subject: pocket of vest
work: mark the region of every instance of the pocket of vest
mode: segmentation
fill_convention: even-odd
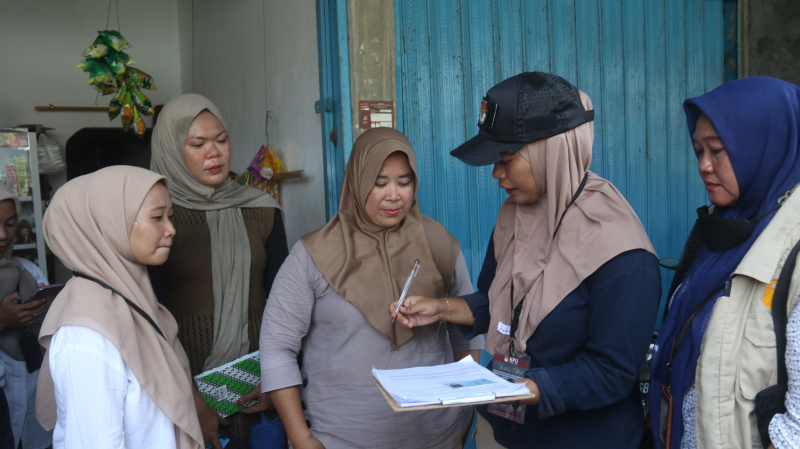
[[[740,353],[737,380],[739,384],[739,389],[743,397],[750,400],[754,400],[757,394],[768,386],[777,382],[776,365],[776,345],[773,324],[770,310],[761,304],[753,304],[744,331],[744,336]]]

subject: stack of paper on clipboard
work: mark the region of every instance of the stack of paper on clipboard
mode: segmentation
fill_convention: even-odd
[[[512,383],[498,376],[474,361],[470,355],[457,362],[442,365],[390,370],[380,370],[373,368],[373,374],[379,386],[389,402],[396,410],[427,406],[446,406],[481,403],[500,402],[530,397],[530,392],[524,384]]]

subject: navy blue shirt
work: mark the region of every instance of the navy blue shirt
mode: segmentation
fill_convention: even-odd
[[[633,250],[619,254],[604,264],[561,301],[551,313],[546,316],[526,343],[527,354],[531,356],[531,363],[526,375],[537,383],[540,393],[540,404],[528,406],[525,425],[520,425],[487,412],[485,405],[477,410],[493,427],[496,441],[507,447],[578,448],[637,448],[642,438],[645,422],[638,384],[638,371],[645,359],[656,319],[661,289],[658,259],[646,250]],[[459,326],[466,339],[486,332],[490,322],[488,290],[494,278],[497,263],[494,257],[493,239],[491,238],[478,281],[478,291],[464,297],[475,318],[473,327]],[[500,321],[510,322],[510,317]]]

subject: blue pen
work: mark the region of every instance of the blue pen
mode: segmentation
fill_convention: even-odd
[[[416,259],[413,266],[410,274],[408,277],[401,294],[399,298],[398,303],[395,310],[395,318],[391,321],[394,322],[401,306],[402,306],[405,297],[407,293],[411,283],[413,279],[417,274],[420,264],[419,260]]]

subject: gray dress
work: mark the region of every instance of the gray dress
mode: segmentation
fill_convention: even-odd
[[[473,407],[447,408],[421,412],[394,412],[380,392],[371,375],[371,368],[388,369],[435,365],[453,362],[453,352],[484,348],[483,336],[465,342],[454,328],[448,335],[442,327],[437,341],[437,323],[416,329],[414,337],[392,353],[389,341],[368,324],[361,312],[335,292],[318,270],[301,240],[294,247],[278,273],[268,299],[261,328],[260,351],[262,374],[262,390],[270,391],[301,384],[301,400],[311,432],[327,449],[348,448],[453,448],[466,431],[473,412]],[[459,296],[473,292],[463,253],[459,254],[448,295]],[[302,369],[298,368],[297,357],[302,348]]]

